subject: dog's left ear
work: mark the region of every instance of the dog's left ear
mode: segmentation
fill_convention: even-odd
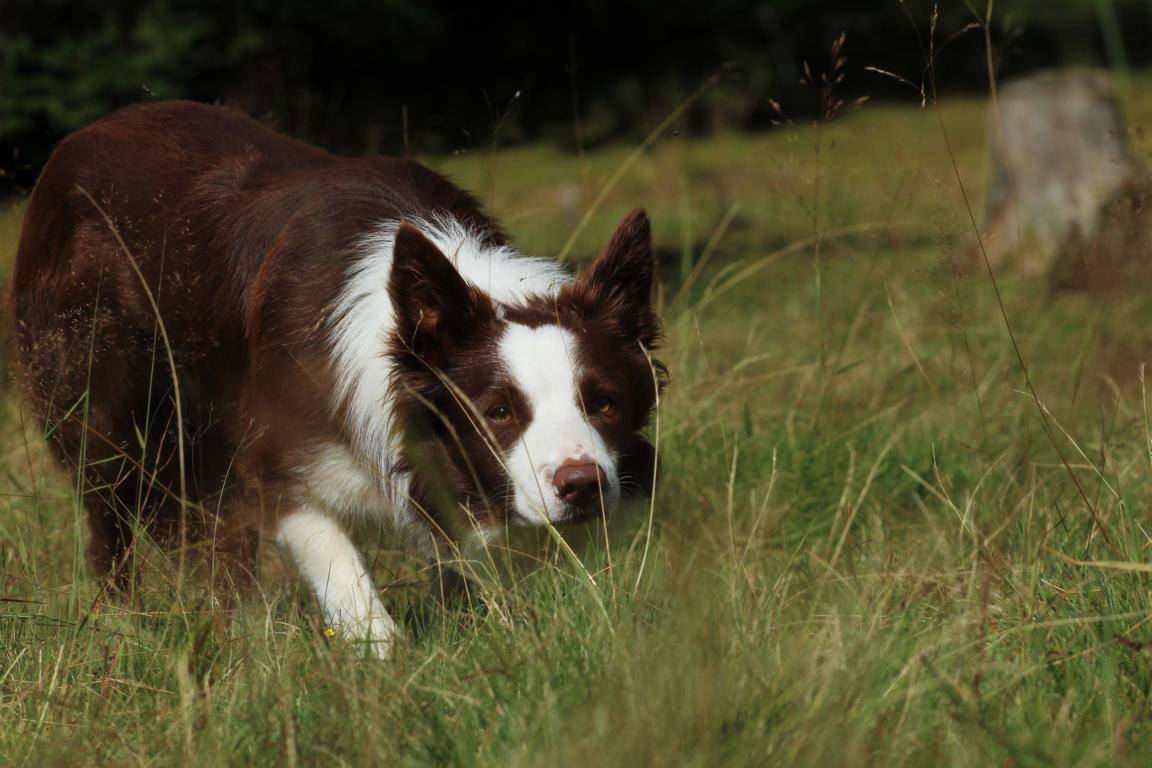
[[[418,228],[406,222],[401,222],[395,236],[389,291],[396,311],[396,339],[401,359],[412,364],[441,366],[446,363],[454,347],[483,325],[495,313],[491,302],[484,294],[467,283],[448,259]]]
[[[652,310],[650,297],[654,271],[654,259],[649,218],[643,209],[637,208],[628,214],[616,230],[602,254],[579,275],[572,286],[573,293],[593,307],[621,323],[625,332],[637,339],[646,347],[654,346],[660,334],[659,323]]]

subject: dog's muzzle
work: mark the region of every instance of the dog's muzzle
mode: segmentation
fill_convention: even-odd
[[[608,479],[602,467],[593,462],[568,460],[558,467],[553,478],[553,485],[558,499],[569,508],[567,520],[580,520],[600,510],[602,506],[602,498],[608,488]]]

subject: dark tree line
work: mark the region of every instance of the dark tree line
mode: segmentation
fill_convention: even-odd
[[[51,146],[67,132],[121,105],[147,99],[186,98],[235,104],[297,135],[344,153],[466,151],[530,140],[548,140],[568,147],[641,137],[711,74],[720,78],[686,113],[680,130],[697,132],[762,127],[775,118],[770,97],[796,118],[818,111],[816,94],[800,83],[806,60],[817,72],[828,67],[829,44],[842,32],[847,33],[844,97],[909,98],[896,81],[863,71],[865,64],[920,79],[933,4],[930,0],[661,0],[473,3],[415,0],[1,0],[0,10],[0,189],[27,188]],[[1000,0],[993,25],[995,65],[1001,76],[1066,61],[1142,65],[1149,56],[1149,6],[1144,0]],[[938,80],[949,89],[980,90],[986,81],[983,35],[977,30],[960,35],[942,54]],[[944,39],[984,12],[981,0],[943,1],[936,36]]]

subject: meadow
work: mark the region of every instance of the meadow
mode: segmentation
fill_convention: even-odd
[[[544,542],[537,567],[480,580],[474,606],[427,607],[428,571],[383,540],[371,549],[385,600],[405,621],[393,660],[373,663],[321,635],[308,596],[272,551],[266,553],[261,593],[239,604],[217,602],[193,581],[180,584],[158,552],[145,553],[148,584],[128,607],[107,594],[83,563],[84,522],[69,480],[53,468],[6,377],[0,415],[0,763],[10,765],[862,765],[1148,765],[1152,758],[1152,566],[1148,511],[1152,500],[1152,439],[1142,367],[1152,352],[1152,296],[1135,285],[1102,295],[1050,293],[1045,282],[998,274],[999,297],[977,254],[969,203],[979,224],[985,168],[985,101],[945,98],[940,107],[866,105],[826,124],[789,123],[770,133],[690,139],[670,128],[641,153],[628,146],[572,154],[544,147],[484,149],[424,160],[482,196],[525,250],[586,260],[630,207],[644,204],[652,215],[662,264],[657,296],[668,334],[660,355],[672,376],[651,431],[660,449],[661,477],[655,499],[624,512],[605,531],[576,532],[578,559]],[[1139,78],[1125,101],[1138,155],[1145,157],[1138,128],[1152,121],[1152,100]],[[21,200],[0,213],[0,263],[7,272],[18,235]]]

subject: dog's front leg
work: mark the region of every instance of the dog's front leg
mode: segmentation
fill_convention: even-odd
[[[334,520],[319,512],[307,509],[291,513],[281,521],[277,533],[277,542],[289,555],[315,592],[329,627],[350,640],[363,642],[365,655],[383,658],[387,656],[396,627],[380,600],[362,559],[348,536]]]

